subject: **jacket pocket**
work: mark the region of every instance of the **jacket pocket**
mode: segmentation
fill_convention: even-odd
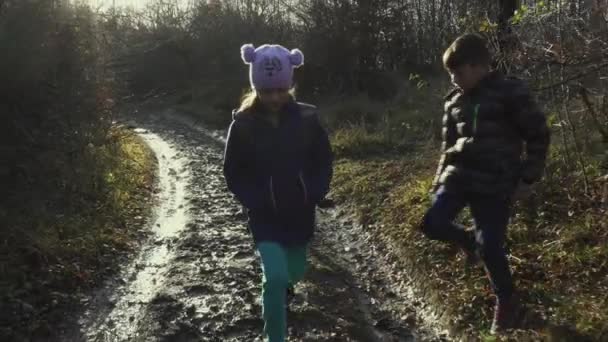
[[[272,203],[276,213],[283,215],[290,215],[298,212],[306,207],[307,205],[306,201],[308,197],[308,189],[304,180],[298,173],[294,173],[287,176],[283,175],[274,175],[271,180],[270,186],[271,186]]]

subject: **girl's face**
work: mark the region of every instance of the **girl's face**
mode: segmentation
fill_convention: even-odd
[[[260,102],[265,108],[274,113],[278,112],[290,101],[290,96],[289,89],[262,89],[257,91]]]

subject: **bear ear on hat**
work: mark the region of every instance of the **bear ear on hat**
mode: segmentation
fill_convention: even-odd
[[[251,64],[255,62],[256,57],[256,53],[255,48],[253,44],[246,44],[241,47],[241,56],[245,64]]]
[[[302,66],[304,63],[304,56],[301,50],[297,49],[292,49],[294,50],[291,50],[289,55],[289,59],[292,65],[297,68],[298,67]]]

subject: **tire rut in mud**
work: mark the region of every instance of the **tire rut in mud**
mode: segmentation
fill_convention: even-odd
[[[160,201],[174,201],[179,188],[185,202],[171,205],[166,213],[161,212],[159,216],[175,214],[173,210],[184,211],[183,220],[169,221],[184,227],[171,227],[173,233],[165,235],[156,232],[154,237],[143,249],[167,248],[160,265],[150,265],[149,255],[142,253],[124,284],[115,286],[104,294],[110,304],[104,309],[102,304],[89,310],[89,318],[83,320],[89,341],[99,342],[106,341],[262,341],[261,307],[259,300],[261,277],[259,261],[244,221],[237,219],[239,207],[227,190],[222,176],[222,143],[200,127],[197,128],[163,115],[137,119],[146,131],[142,134],[153,134],[164,142],[176,154],[172,157],[181,167],[168,173],[173,183],[169,187],[170,195],[164,198],[160,193]],[[371,257],[344,256],[341,241],[356,241],[356,236],[338,237],[357,233],[339,221],[325,218],[332,215],[321,214],[320,228],[311,250],[311,264],[305,280],[297,287],[297,294],[288,314],[289,341],[392,341],[437,340],[431,332],[420,327],[413,331],[416,314],[411,306],[400,302],[399,298],[381,298],[386,292],[370,290],[367,275],[356,270],[376,268]],[[149,295],[136,303],[125,302],[125,296],[138,297],[129,291],[147,291]],[[389,300],[394,304],[389,312],[377,304]],[[151,266],[156,267],[152,275],[142,278],[142,273]],[[134,290],[132,284],[138,281],[145,282]],[[373,284],[381,283],[382,279],[374,277]],[[138,270],[137,262],[144,264]]]

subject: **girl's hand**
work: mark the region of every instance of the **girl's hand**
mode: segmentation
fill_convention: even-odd
[[[325,198],[320,201],[319,202],[317,206],[322,209],[328,209],[336,207],[335,206],[335,202],[331,199]]]

